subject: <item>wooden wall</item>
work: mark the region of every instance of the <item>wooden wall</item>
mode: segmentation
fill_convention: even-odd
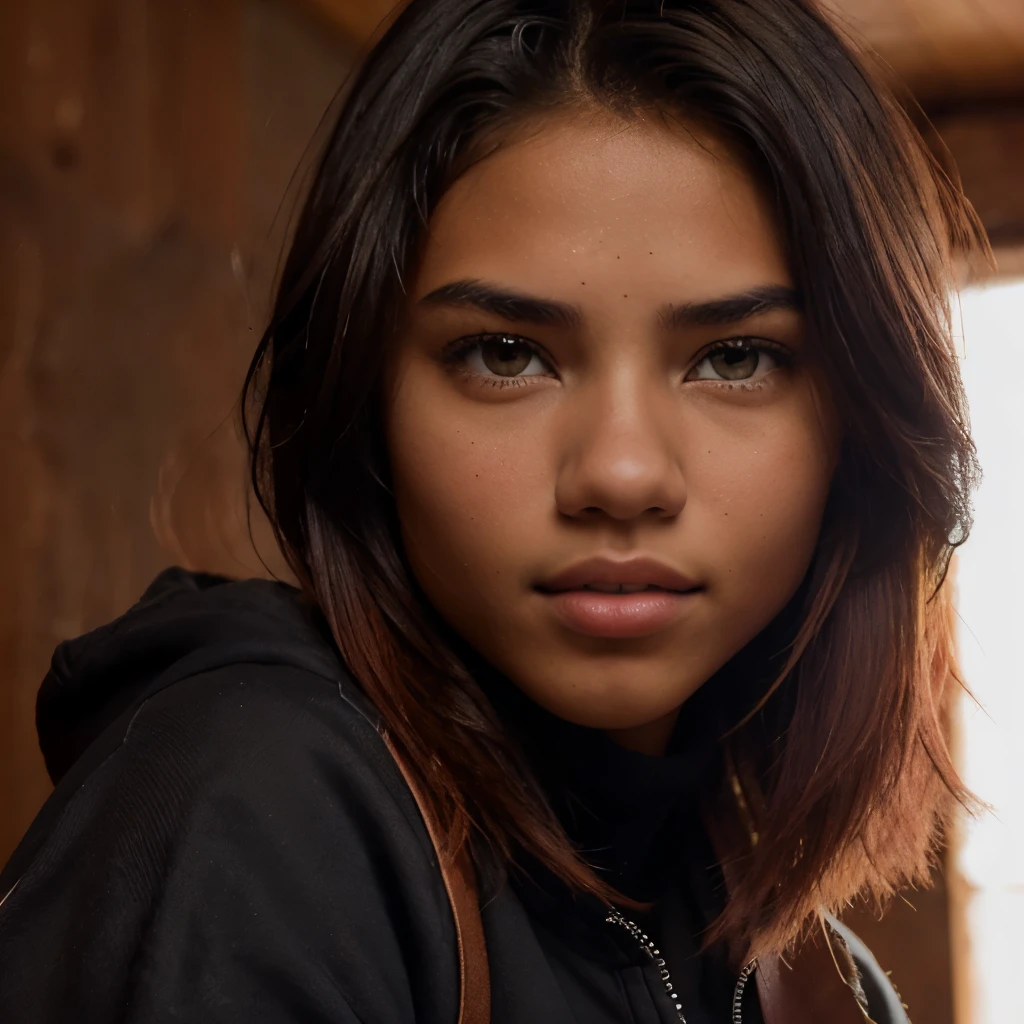
[[[278,208],[326,105],[344,79],[350,57],[339,37],[278,0],[38,0],[0,5],[0,481],[0,856],[4,861],[48,792],[33,728],[34,695],[55,643],[122,613],[160,568],[177,560],[244,575],[262,570],[247,539],[242,498],[244,465],[232,415],[241,380],[262,321],[269,278],[276,264],[288,207]]]

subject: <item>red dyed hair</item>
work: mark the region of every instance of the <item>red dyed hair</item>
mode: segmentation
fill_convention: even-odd
[[[494,140],[516,119],[564,104],[603,103],[624,115],[651,106],[699,120],[732,142],[774,198],[809,325],[845,434],[813,566],[790,609],[736,660],[758,685],[745,718],[723,737],[735,769],[736,792],[719,813],[746,816],[759,841],[746,851],[717,934],[764,950],[784,947],[818,906],[836,907],[860,891],[883,895],[924,878],[937,841],[963,791],[946,747],[942,706],[955,680],[948,601],[940,585],[954,547],[966,536],[975,463],[949,322],[953,255],[985,247],[975,217],[956,186],[939,171],[900,107],[872,78],[822,15],[803,0],[412,0],[355,74],[299,220],[268,329],[250,368],[246,404],[255,490],[299,579],[325,614],[344,659],[433,801],[454,853],[475,828],[506,861],[526,850],[574,887],[614,897],[573,850],[521,754],[417,587],[403,558],[381,427],[388,345],[432,208],[483,139]]]

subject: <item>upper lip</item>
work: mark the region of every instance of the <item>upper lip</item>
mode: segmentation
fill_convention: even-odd
[[[579,589],[591,584],[644,584],[674,591],[688,591],[697,588],[699,584],[657,559],[645,556],[620,559],[598,556],[575,563],[545,580],[539,586],[540,590],[553,592]]]

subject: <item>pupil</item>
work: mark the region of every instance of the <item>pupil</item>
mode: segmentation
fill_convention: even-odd
[[[484,363],[490,371],[502,376],[516,376],[528,367],[533,355],[532,350],[518,339],[503,337],[490,339],[483,343],[481,353]]]
[[[757,368],[759,361],[759,354],[757,349],[745,348],[729,348],[717,353],[712,357],[712,364],[715,370],[722,378],[730,380],[740,380],[750,378]]]

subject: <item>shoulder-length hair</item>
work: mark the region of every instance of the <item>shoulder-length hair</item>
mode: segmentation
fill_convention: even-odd
[[[926,877],[938,840],[963,790],[944,741],[942,698],[955,678],[948,607],[941,586],[953,547],[966,537],[976,465],[949,322],[954,258],[986,245],[976,219],[957,186],[942,173],[901,108],[875,81],[811,0],[412,0],[355,74],[297,223],[271,317],[245,382],[253,484],[301,585],[322,609],[348,668],[379,711],[382,726],[417,773],[455,852],[476,833],[508,864],[526,852],[575,889],[615,897],[571,846],[518,749],[415,584],[401,550],[382,429],[389,349],[431,212],[454,177],[519,119],[570,104],[601,104],[625,115],[652,107],[711,127],[737,146],[775,204],[806,315],[843,428],[842,450],[813,564],[797,601],[793,629],[749,713],[727,736],[736,797],[725,814],[746,814],[758,840],[744,859],[716,934],[763,949],[784,947],[820,906],[836,907],[860,891],[880,896]]]

